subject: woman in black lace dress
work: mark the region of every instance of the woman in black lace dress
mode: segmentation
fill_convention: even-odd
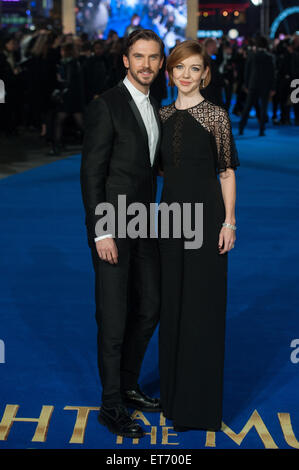
[[[167,67],[171,83],[178,87],[177,101],[159,110],[163,128],[161,152],[161,169],[165,178],[161,201],[168,204],[179,203],[184,218],[183,203],[191,203],[192,223],[198,234],[202,230],[202,244],[190,244],[188,249],[185,243],[190,237],[184,230],[183,224],[173,217],[170,226],[170,237],[163,238],[160,230],[159,237],[161,260],[162,289],[160,330],[159,334],[160,354],[161,404],[165,416],[172,420],[176,430],[196,429],[217,430],[221,429],[226,306],[227,294],[227,257],[235,242],[235,203],[236,195],[235,170],[239,163],[232,135],[230,121],[226,111],[204,99],[199,91],[208,84],[210,79],[209,58],[197,41],[185,41],[176,47],[168,58]],[[180,224],[182,236],[175,238],[171,226],[177,229]],[[202,203],[202,217],[198,217],[199,212],[194,203]],[[202,222],[199,227],[198,220]]]

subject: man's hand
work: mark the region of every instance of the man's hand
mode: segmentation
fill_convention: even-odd
[[[113,238],[105,238],[96,242],[96,247],[98,254],[101,259],[110,263],[111,264],[117,264],[118,262],[118,252],[116,244]]]

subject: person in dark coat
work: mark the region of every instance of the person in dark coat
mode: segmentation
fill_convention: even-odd
[[[258,101],[260,102],[260,108],[259,125],[260,129],[259,136],[265,136],[265,127],[267,116],[267,112],[269,97],[274,95],[275,91],[275,65],[273,55],[268,52],[268,42],[266,38],[260,37],[257,41],[257,47],[256,52],[250,54],[246,63],[245,70],[245,88],[248,92],[246,101],[240,122],[239,123],[239,135],[242,135],[248,119],[250,111],[253,105]]]
[[[59,155],[62,149],[62,143],[63,125],[67,117],[71,114],[81,134],[81,138],[82,140],[84,131],[83,120],[83,113],[85,109],[84,81],[82,68],[78,59],[76,49],[74,43],[64,43],[61,47],[61,60],[58,69],[57,79],[58,81],[57,86],[58,84],[57,92],[53,98],[55,99],[57,103],[54,127],[53,147],[49,154],[50,155]]]
[[[46,137],[48,129],[48,112],[51,105],[51,96],[56,84],[56,68],[59,60],[52,46],[55,40],[55,35],[51,32],[41,32],[35,39],[27,53],[26,74],[26,78],[27,98],[26,102],[27,112],[27,123],[41,129],[40,137]]]
[[[0,78],[3,80],[5,88],[5,102],[1,106],[0,112],[1,114],[0,122],[7,136],[10,136],[17,133],[17,127],[20,123],[21,117],[22,91],[23,86],[22,83],[22,75],[20,67],[18,66],[19,58],[16,41],[14,35],[8,35],[3,40],[2,45],[2,49],[0,53]]]
[[[222,94],[225,84],[224,79],[219,71],[219,65],[216,59],[217,49],[217,44],[216,40],[212,38],[208,38],[204,43],[204,46],[206,51],[210,57],[211,80],[207,87],[202,90],[202,96],[207,100],[214,104],[219,106],[224,107],[223,99]]]
[[[126,70],[123,63],[123,55],[125,42],[125,38],[119,38],[107,44],[107,41],[106,44],[107,48],[105,52],[105,57],[108,73],[107,83],[106,85],[108,90],[118,84],[120,80],[124,79],[126,74]]]
[[[247,56],[247,52],[246,47],[241,47],[237,52],[235,57],[236,77],[236,102],[232,112],[237,116],[241,116],[242,111],[244,107],[244,105],[246,98],[246,94],[243,88],[244,82],[245,65]]]
[[[88,58],[83,65],[84,79],[85,94],[86,100],[86,105],[93,99],[98,96],[107,89],[107,85],[108,73],[104,57],[104,40],[96,40],[93,45],[93,55]]]
[[[273,46],[272,52],[274,55],[276,67],[275,94],[272,99],[272,111],[273,109],[272,117],[272,121],[275,126],[280,124],[278,117],[278,113],[280,109],[280,89],[281,91],[280,83],[281,75],[280,77],[281,65],[284,59],[284,50],[283,41],[279,41]]]
[[[235,66],[232,47],[229,42],[228,42],[223,45],[223,50],[222,59],[221,63],[219,67],[219,72],[221,73],[224,80],[225,107],[227,111],[229,111],[231,103],[232,96],[235,77]]]
[[[279,122],[281,125],[290,124],[290,95],[292,76],[292,59],[293,53],[292,44],[290,40],[286,40],[283,44],[283,53],[281,58],[280,65],[278,73],[278,85],[279,101],[281,112],[281,117]]]

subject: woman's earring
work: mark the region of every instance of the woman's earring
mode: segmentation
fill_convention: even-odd
[[[205,79],[202,79],[201,86],[203,88],[205,88]]]

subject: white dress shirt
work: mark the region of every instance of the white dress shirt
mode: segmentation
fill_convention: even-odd
[[[150,160],[152,166],[153,164],[159,134],[158,126],[152,105],[149,99],[149,91],[146,95],[136,88],[126,76],[123,82],[127,88],[131,95],[140,113],[147,131],[149,148]],[[108,237],[112,237],[111,233],[94,238],[95,242]]]
[[[149,97],[149,91],[146,95],[137,89],[126,76],[123,82],[129,91],[140,113],[147,131],[149,146],[150,157],[151,165],[153,164],[154,157],[159,134],[158,127],[153,108],[150,102]]]

